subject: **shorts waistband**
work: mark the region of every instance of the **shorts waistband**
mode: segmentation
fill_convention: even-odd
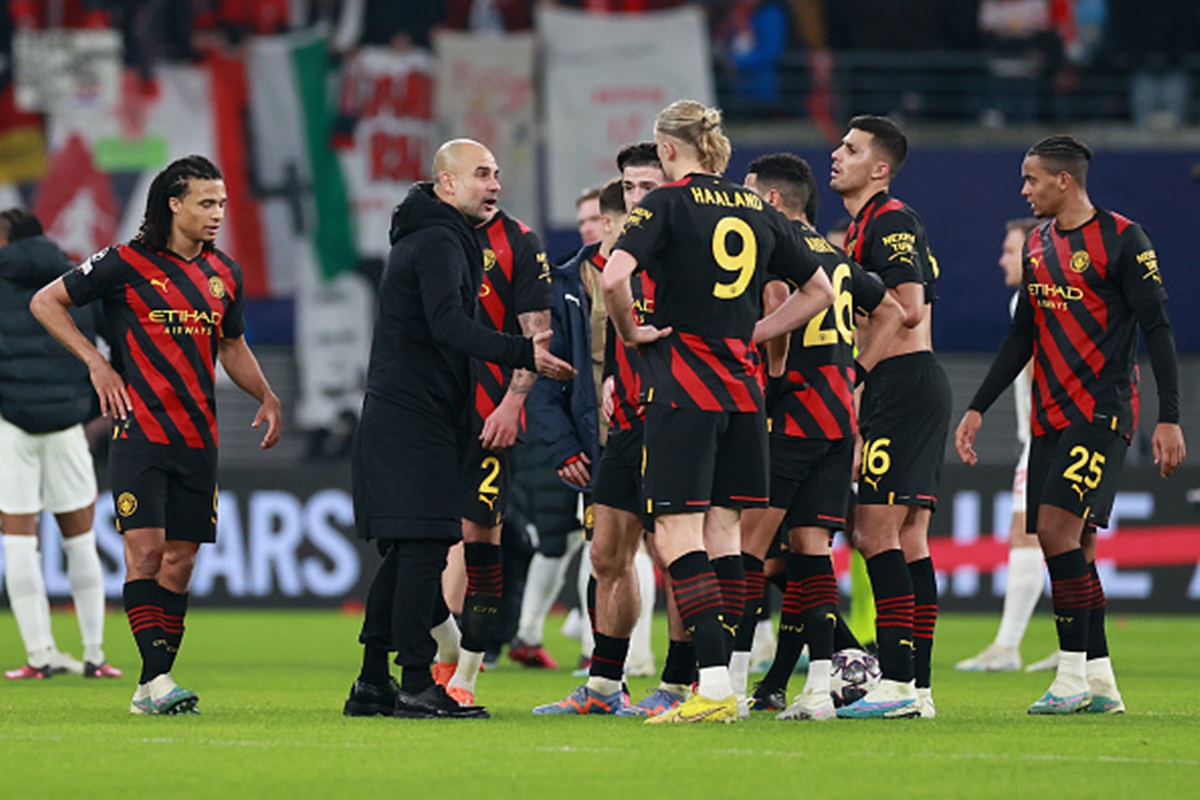
[[[924,350],[890,357],[881,361],[871,370],[870,375],[876,377],[896,372],[905,371],[938,364],[933,352],[929,350]]]

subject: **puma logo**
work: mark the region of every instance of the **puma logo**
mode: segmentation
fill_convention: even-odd
[[[879,478],[874,478],[874,479],[869,476],[863,475],[862,479],[871,485],[874,490],[878,491],[878,484]]]
[[[478,498],[480,502],[486,503],[490,511],[494,511],[494,504],[496,500],[496,496],[490,496],[482,494],[479,494]]]
[[[164,294],[169,290],[169,278],[155,279],[151,278],[150,283]]]
[[[1077,484],[1072,484],[1071,487],[1079,496],[1081,503],[1086,493],[1086,491]]]
[[[911,648],[915,650],[915,645],[911,640],[899,639],[898,646]]]

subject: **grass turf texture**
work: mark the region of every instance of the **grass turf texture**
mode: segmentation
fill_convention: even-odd
[[[86,680],[69,674],[44,681],[0,681],[0,782],[6,796],[113,797],[164,794],[174,797],[340,797],[398,792],[409,798],[448,794],[484,797],[672,792],[675,796],[770,797],[813,791],[868,793],[875,796],[1194,796],[1200,781],[1200,684],[1195,678],[1200,652],[1200,620],[1182,617],[1135,617],[1110,621],[1110,639],[1127,715],[1030,718],[1024,710],[1049,685],[1050,674],[963,674],[952,665],[982,648],[994,635],[997,617],[949,615],[939,620],[934,675],[937,720],[778,722],[765,713],[737,725],[643,726],[639,720],[598,717],[533,717],[532,706],[561,698],[579,681],[568,673],[525,669],[506,660],[480,677],[478,698],[494,713],[491,721],[418,721],[344,718],[340,710],[359,666],[358,618],[333,612],[239,612],[196,610],[188,615],[188,633],[175,677],[201,696],[201,717],[135,717],[126,713],[137,676],[135,651],[122,616],[108,616],[109,659],[127,672],[123,680]],[[1028,660],[1040,658],[1054,648],[1051,620],[1036,616],[1023,649]],[[10,613],[0,616],[7,669],[20,664],[19,638]],[[560,663],[574,664],[578,645],[557,635],[558,622],[551,618],[549,648]],[[78,633],[70,614],[54,614],[58,643],[78,655]],[[634,679],[630,685],[635,701],[656,684],[653,679]],[[804,681],[798,674],[789,689],[794,694]],[[660,618],[656,641],[666,641]]]

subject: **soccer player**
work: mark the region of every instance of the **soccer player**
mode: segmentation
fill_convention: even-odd
[[[1021,669],[1020,643],[1044,587],[1043,560],[1036,536],[1026,532],[1026,490],[1028,462],[1031,443],[1030,423],[1031,409],[1031,364],[1026,364],[1014,380],[1013,392],[1017,423],[1018,440],[1022,448],[1014,473],[1012,489],[1012,509],[1009,533],[1009,552],[1006,591],[1000,627],[993,642],[979,654],[956,664],[956,669],[963,671],[1012,671]],[[1038,225],[1035,218],[1008,221],[999,262],[1004,274],[1005,285],[1015,290],[1010,303],[1010,316],[1014,315],[1019,298],[1022,281],[1022,249],[1028,234]],[[1030,666],[1040,666],[1045,660]]]
[[[720,176],[732,150],[721,128],[721,113],[689,99],[670,104],[655,120],[655,141],[669,183],[648,195],[633,210],[601,279],[611,317],[625,345],[643,348],[646,408],[642,474],[647,511],[655,515],[655,545],[670,573],[681,618],[694,643],[699,670],[698,690],[689,700],[647,722],[733,722],[740,716],[729,674],[724,625],[735,630],[738,620],[722,619],[722,591],[710,559],[733,557],[741,565],[740,508],[765,505],[767,498],[766,425],[755,340],[771,339],[800,325],[830,304],[833,294],[828,279],[815,262],[806,261],[787,220],[750,191]],[[638,325],[633,314],[632,277],[640,267],[655,283],[655,325]],[[800,287],[774,314],[760,321],[762,286],[769,272]]]
[[[0,349],[0,471],[0,527],[3,531],[6,588],[28,658],[23,666],[5,673],[7,679],[42,679],[67,670],[89,677],[120,678],[122,672],[106,663],[104,653],[105,590],[93,523],[97,486],[84,426],[94,415],[94,395],[86,368],[56,342],[28,310],[33,293],[72,268],[69,257],[44,235],[38,218],[15,208],[0,212]],[[62,535],[69,584],[83,643],[83,663],[58,650],[54,640],[38,542],[38,517],[43,510],[53,513]],[[83,335],[92,340],[97,326],[94,306],[74,312]]]
[[[787,580],[776,660],[755,697],[783,690],[806,640],[810,657],[806,687],[778,719],[825,720],[835,716],[829,686],[839,596],[829,546],[834,531],[845,528],[856,428],[853,398],[857,371],[870,371],[903,322],[903,311],[878,278],[865,271],[815,231],[807,209],[816,202],[817,188],[808,163],[791,153],[777,153],[752,160],[744,184],[790,220],[808,252],[818,261],[833,285],[835,303],[785,339],[767,341],[770,383],[767,408],[770,451],[770,506],[744,511],[742,552],[750,592],[762,590],[764,557],[781,524],[787,524],[788,548],[785,557]],[[739,630],[737,647],[730,662],[736,691],[745,692],[753,630]],[[853,344],[854,314],[869,317],[874,335],[855,362]],[[767,310],[777,308],[790,292],[787,284],[774,279],[765,285]]]
[[[51,334],[87,366],[103,413],[113,416],[110,468],[117,525],[124,537],[126,611],[142,660],[142,671],[129,711],[142,714],[178,714],[196,710],[198,695],[175,684],[171,671],[183,639],[188,587],[200,544],[215,542],[217,506],[217,431],[214,384],[217,359],[235,384],[260,402],[251,426],[268,425],[260,447],[275,446],[281,431],[281,408],[244,336],[242,271],[238,264],[214,245],[226,212],[226,192],[221,172],[210,160],[196,154],[174,161],[156,175],[150,187],[140,231],[130,243],[103,249],[70,273],[40,290],[30,308]],[[116,358],[111,365],[76,327],[68,308],[102,300]]]
[[[853,542],[866,560],[877,609],[876,634],[883,681],[862,699],[837,711],[840,718],[935,716],[930,684],[930,665],[937,610],[937,586],[927,541],[929,522],[936,503],[951,405],[950,383],[932,352],[931,320],[938,269],[929,247],[924,226],[916,211],[889,195],[890,186],[906,159],[907,139],[897,125],[882,116],[856,116],[832,157],[830,186],[840,195],[852,220],[846,239],[846,252],[867,270],[878,275],[905,312],[904,327],[889,338],[879,362],[869,375],[860,402],[860,436],[863,441]],[[869,321],[858,329],[860,348],[872,347],[874,334]]]
[[[444,143],[434,155],[434,182],[415,184],[393,215],[390,252],[381,281],[365,401],[351,457],[356,523],[360,537],[380,540],[384,558],[369,589],[360,641],[364,646],[363,665],[343,709],[347,716],[387,715],[412,718],[487,717],[483,707],[459,705],[432,677],[431,666],[436,650],[432,623],[448,619],[439,583],[449,547],[462,537],[460,465],[469,443],[470,357],[566,379],[573,373],[572,367],[547,353],[549,330],[528,338],[486,328],[474,319],[482,280],[483,256],[474,228],[494,215],[500,188],[498,167],[491,152],[475,141],[460,139]],[[401,685],[389,677],[388,652],[394,650],[402,670]]]
[[[1154,248],[1140,224],[1092,204],[1086,188],[1091,149],[1074,137],[1059,135],[1043,139],[1031,147],[1022,163],[1023,196],[1042,223],[1027,237],[1022,253],[1022,291],[1009,333],[956,431],[955,446],[965,464],[978,462],[973,445],[983,414],[1032,357],[1034,362],[1032,434],[1027,487],[1028,530],[1036,532],[1049,570],[1060,652],[1056,677],[1045,694],[1028,709],[1030,714],[1122,713],[1125,709],[1109,659],[1104,623],[1105,598],[1095,565],[1096,529],[1107,524],[1126,450],[1138,420],[1137,327],[1144,333],[1158,391],[1158,419],[1152,438],[1153,456],[1163,478],[1171,476],[1187,453],[1180,425],[1177,357],[1166,311],[1167,297]]]
[[[498,617],[503,590],[501,533],[514,467],[512,449],[524,427],[524,402],[537,376],[532,372],[473,359],[471,411],[474,435],[465,457],[469,493],[466,499],[463,520],[463,560],[466,572],[466,592],[462,607],[462,638],[455,672],[446,685],[447,693],[464,705],[473,705],[477,676]],[[551,283],[549,263],[540,239],[528,226],[497,208],[487,221],[475,229],[484,257],[476,319],[485,327],[505,333],[531,336],[550,329]]]

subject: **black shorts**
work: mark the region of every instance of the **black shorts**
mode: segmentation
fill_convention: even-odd
[[[473,439],[466,456],[464,480],[467,493],[464,504],[463,518],[486,528],[491,528],[502,525],[509,498],[514,464],[512,448],[496,451],[486,450],[477,439]]]
[[[1026,491],[1027,533],[1037,533],[1037,508],[1043,504],[1063,509],[1099,527],[1107,527],[1119,479],[1128,448],[1128,442],[1123,435],[1107,427],[1085,423],[1033,437],[1030,452]]]
[[[770,437],[770,506],[786,509],[785,522],[787,529],[805,526],[844,530],[850,489],[854,442],[852,437],[833,440],[816,440],[776,434]]]
[[[115,439],[110,446],[110,477],[114,501],[116,529],[121,532],[143,528],[165,528],[167,540],[211,543],[216,541],[217,503],[217,449],[198,449],[175,445],[161,445],[148,442]]]
[[[861,505],[902,505],[935,508],[951,414],[951,388],[945,373],[930,351],[924,351],[893,357],[880,362],[869,374],[861,403],[860,428],[864,444],[857,501]]]
[[[643,458],[644,426],[639,424],[629,429],[611,428],[600,458],[594,481],[594,487],[591,499],[593,503],[639,515],[646,530],[653,530],[652,518],[647,515],[643,495],[643,482],[642,478]],[[585,512],[585,531],[590,537],[592,526]]]
[[[647,408],[643,481],[647,512],[654,514],[703,512],[712,507],[746,508],[767,506],[769,474],[766,418],[765,413],[714,412],[672,407],[651,403]]]

